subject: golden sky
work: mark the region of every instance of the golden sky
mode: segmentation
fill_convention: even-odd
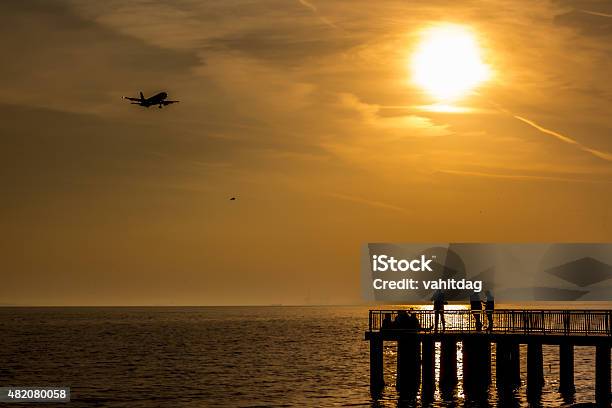
[[[0,147],[2,195],[0,206],[1,304],[65,305],[339,303],[359,303],[359,245],[368,242],[503,242],[612,241],[612,80],[612,4],[598,1],[299,1],[49,1],[0,2],[3,60],[0,66]],[[439,100],[415,81],[410,66],[428,28],[460,26],[472,35],[484,64],[490,69],[489,78],[452,101],[452,109],[434,109]],[[147,95],[164,90],[182,102],[161,110],[128,105],[120,96],[136,96],[141,89]],[[465,62],[461,54],[444,61],[456,68]]]

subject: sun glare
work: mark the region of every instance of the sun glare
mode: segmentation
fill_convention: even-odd
[[[429,28],[423,32],[421,41],[418,45],[411,59],[411,65],[412,81],[438,101],[454,101],[465,96],[472,90],[492,76],[489,67],[483,62],[480,49],[474,35],[468,28],[457,25],[445,25]]]

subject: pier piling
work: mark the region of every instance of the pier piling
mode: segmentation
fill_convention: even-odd
[[[527,347],[527,392],[529,400],[539,399],[544,383],[543,356],[543,350],[542,343],[533,341],[529,343]]]
[[[416,396],[420,386],[420,343],[416,333],[406,333],[399,338],[397,344],[397,382],[396,384],[398,392],[403,396]]]
[[[520,385],[520,351],[519,344],[513,341],[509,341],[505,340],[498,340],[496,344],[496,383],[498,390],[507,391],[514,389]]]
[[[600,345],[596,347],[596,402],[598,406],[605,407],[610,407],[610,402],[611,377],[610,372],[611,366],[610,357],[611,359],[610,345]]]
[[[439,383],[441,391],[448,391],[454,389],[457,383],[457,344],[455,338],[444,338],[441,342],[440,365],[440,376]]]
[[[560,381],[559,392],[565,395],[570,395],[575,392],[574,375],[574,346],[570,343],[562,343],[559,347],[559,367]]]
[[[427,337],[422,339],[422,395],[423,401],[432,401],[435,391],[435,343],[432,337]]]
[[[496,386],[498,390],[503,388],[507,383],[505,380],[504,373],[506,372],[507,360],[507,349],[506,344],[502,341],[498,341],[496,344],[495,356],[496,374]]]
[[[466,394],[476,397],[486,393],[488,388],[490,376],[490,342],[488,337],[482,336],[463,340],[463,383]]]
[[[509,375],[510,383],[513,388],[519,387],[521,383],[520,368],[520,345],[517,341],[513,341],[508,344],[509,350]]]
[[[370,340],[370,389],[373,396],[379,395],[384,388],[384,375],[383,352],[383,339],[381,333],[372,333]]]

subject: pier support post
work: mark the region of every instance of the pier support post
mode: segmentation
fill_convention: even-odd
[[[477,398],[487,393],[490,377],[490,343],[488,337],[480,336],[473,338],[466,338],[463,342],[463,377],[464,389],[467,395]]]
[[[435,391],[435,343],[432,337],[423,337],[422,342],[422,401],[432,401]]]
[[[383,340],[381,334],[372,332],[369,339],[370,345],[370,388],[371,394],[375,399],[379,397],[384,387]]]
[[[559,391],[561,394],[570,395],[575,392],[574,377],[574,348],[572,344],[568,343],[564,343],[559,346],[559,359],[560,381]]]
[[[397,356],[397,382],[396,384],[398,392],[403,396],[416,396],[420,386],[420,343],[417,334],[409,334],[402,335],[398,341]]]
[[[440,370],[440,390],[444,393],[453,390],[457,383],[457,351],[456,340],[453,338],[446,338],[441,341]]]
[[[487,342],[487,347],[486,352],[488,356],[488,358],[486,362],[487,366],[487,385],[488,385],[492,384],[493,380],[492,375],[492,343],[489,339]]]
[[[496,346],[496,385],[500,395],[506,395],[512,391],[515,388],[520,385],[520,351],[519,344],[507,341],[497,341]]]
[[[598,406],[605,407],[610,407],[610,402],[611,376],[610,373],[611,366],[610,357],[611,359],[610,345],[597,345],[596,350],[596,402]]]
[[[496,385],[499,391],[507,387],[508,383],[507,375],[508,357],[508,348],[506,343],[502,341],[497,341],[496,346],[495,354],[496,370]]]
[[[528,343],[527,356],[527,389],[528,399],[539,399],[544,383],[543,356],[542,343],[536,342]]]
[[[509,345],[509,372],[512,386],[515,388],[520,386],[521,382],[520,365],[520,344],[512,341]]]

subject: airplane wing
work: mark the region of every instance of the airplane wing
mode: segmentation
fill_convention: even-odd
[[[167,105],[180,102],[181,101],[175,100],[165,100],[161,102],[163,105]]]
[[[141,101],[141,99],[140,98],[126,97],[124,95],[123,99],[126,99],[132,101]]]

